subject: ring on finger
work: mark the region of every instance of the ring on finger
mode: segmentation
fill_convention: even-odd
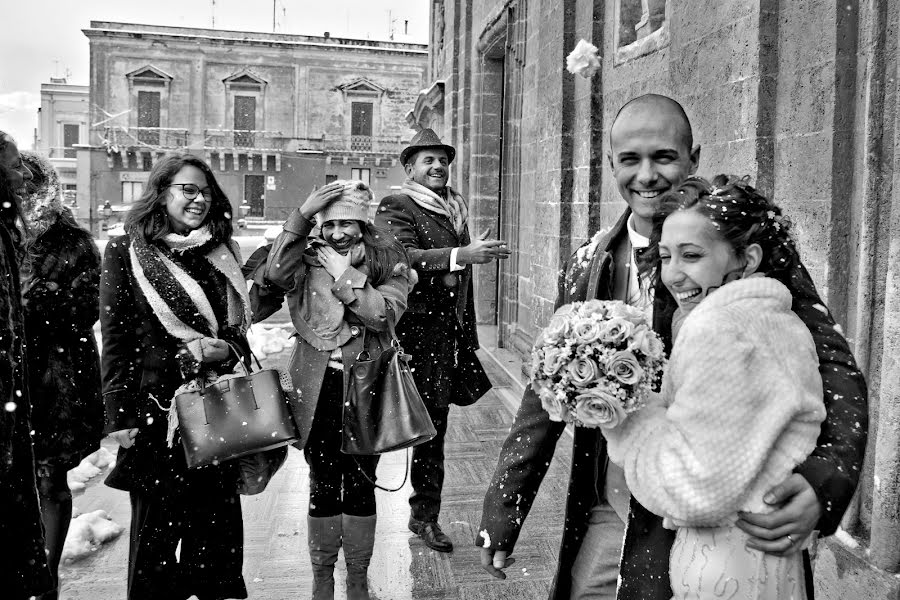
[[[794,541],[791,535],[789,534],[788,534],[784,537],[786,537],[791,547],[792,546],[794,545]]]

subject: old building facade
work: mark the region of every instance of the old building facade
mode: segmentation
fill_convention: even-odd
[[[42,83],[40,93],[41,103],[38,112],[38,125],[34,148],[38,152],[48,156],[59,174],[66,203],[79,213],[79,201],[86,209],[88,197],[79,197],[77,190],[77,146],[87,143],[89,134],[89,86],[68,84],[65,78],[51,78],[50,83]]]
[[[432,30],[428,81],[407,119],[434,128],[459,151],[450,182],[467,193],[477,231],[490,227],[509,242],[515,256],[499,266],[477,266],[477,310],[488,336],[483,343],[524,357],[536,332],[552,315],[558,270],[568,255],[598,229],[612,225],[624,208],[607,163],[608,129],[617,109],[627,100],[646,91],[670,95],[684,104],[702,148],[700,175],[723,173],[749,174],[761,190],[774,196],[794,221],[803,259],[851,343],[869,384],[871,421],[868,455],[857,499],[844,520],[845,533],[819,544],[816,571],[818,598],[898,597],[900,562],[900,364],[900,186],[898,40],[900,5],[889,0],[864,2],[741,0],[432,0]],[[565,72],[565,58],[581,37],[600,48],[603,68],[589,80]]]
[[[428,48],[424,45],[311,36],[257,33],[102,22],[94,22],[84,32],[90,42],[90,128],[87,148],[79,155],[80,186],[90,191],[92,221],[112,225],[140,193],[154,160],[168,150],[190,151],[208,160],[238,213],[250,223],[278,222],[314,188],[331,180],[355,178],[369,182],[378,199],[405,178],[396,156],[413,134],[404,117],[425,81]]]

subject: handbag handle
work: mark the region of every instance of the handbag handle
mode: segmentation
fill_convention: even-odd
[[[222,340],[227,344],[238,359],[237,363],[243,372],[243,376],[246,377],[250,375],[252,371],[248,369],[244,363],[241,350],[233,342],[226,340]],[[258,370],[263,370],[262,366],[258,358],[250,348],[249,352],[250,356],[255,360]],[[201,391],[207,387],[203,377],[198,377]]]
[[[409,448],[406,448],[406,461],[404,477],[402,482],[395,488],[388,488],[380,485],[368,477],[368,476],[359,464],[357,457],[353,456],[355,462],[358,469],[365,479],[377,489],[388,492],[394,492],[398,491],[404,487],[408,479],[409,473]]]
[[[240,364],[243,371],[244,376],[248,376],[252,372],[244,364],[242,354],[237,345],[232,342],[227,340],[222,340],[227,343],[238,359],[238,364]],[[252,349],[249,349],[249,354],[256,362],[258,370],[263,370],[262,366],[257,356],[253,353]],[[252,367],[252,361],[251,363],[251,369]]]
[[[390,335],[390,347],[393,347],[397,349],[398,353],[405,354],[396,333],[394,323],[392,319],[393,312],[392,308],[387,310],[391,313],[386,318],[388,326],[388,332]],[[363,349],[356,355],[356,361],[371,360],[371,355],[366,344],[366,341],[369,334],[369,329],[364,326],[362,327],[363,333]]]

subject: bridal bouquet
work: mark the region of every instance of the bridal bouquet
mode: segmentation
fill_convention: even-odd
[[[565,305],[556,312],[537,340],[532,353],[532,386],[552,420],[570,422],[582,427],[611,429],[617,426],[628,414],[641,408],[659,377],[665,364],[664,348],[659,336],[651,329],[644,312],[623,302],[592,300]]]

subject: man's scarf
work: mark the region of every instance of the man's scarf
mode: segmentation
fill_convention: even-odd
[[[449,186],[446,186],[446,197],[436,193],[432,190],[407,178],[400,192],[407,194],[417,205],[426,210],[448,217],[454,225],[457,235],[462,235],[467,224],[468,210],[465,199]]]
[[[169,234],[163,238],[164,247],[148,243],[140,236],[131,236],[130,258],[135,279],[154,313],[169,334],[184,343],[198,361],[202,358],[199,341],[204,337],[217,337],[221,326],[215,315],[205,289],[178,264],[177,256],[210,244],[212,235],[207,227],[190,231],[187,236]],[[232,239],[229,247],[224,244],[214,246],[203,255],[213,268],[226,278],[228,324],[245,334],[251,321],[250,299],[240,268],[240,249]]]

